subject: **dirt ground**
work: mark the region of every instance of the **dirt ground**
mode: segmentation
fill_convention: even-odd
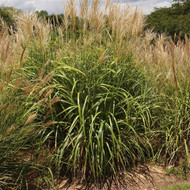
[[[135,168],[128,176],[122,176],[118,183],[117,184],[111,180],[105,183],[103,187],[99,187],[89,186],[91,185],[86,186],[82,184],[79,182],[74,182],[70,183],[66,180],[63,180],[60,184],[58,188],[58,190],[158,190],[161,188],[168,187],[175,184],[178,184],[190,182],[190,178],[186,179],[185,179],[174,174],[167,175],[167,173],[165,169],[161,166],[150,165],[148,166],[143,166]]]

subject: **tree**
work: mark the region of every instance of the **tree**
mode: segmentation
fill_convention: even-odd
[[[42,10],[39,12],[40,11],[36,11],[37,16],[40,18],[47,18],[48,16],[48,12],[46,10]]]
[[[190,10],[190,0],[173,0],[173,5],[172,6],[175,10],[176,8],[176,11],[180,9],[181,10],[181,14],[183,14],[183,15],[188,13]]]
[[[158,8],[153,12],[149,15],[147,17],[147,28],[153,28],[155,32],[162,33],[166,33],[172,36],[173,38],[175,34],[179,35],[183,38],[185,35],[186,33],[189,37],[190,35],[190,0],[174,0],[172,6],[168,8]]]
[[[183,3],[189,1],[187,0],[173,0],[174,3]]]

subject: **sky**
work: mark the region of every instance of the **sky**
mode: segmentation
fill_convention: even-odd
[[[55,13],[57,13],[58,14],[63,12],[63,5],[65,0],[0,0],[0,6],[10,6],[23,10],[37,11],[43,10],[47,10],[50,14]],[[122,5],[126,5],[124,4],[130,5],[133,7],[138,7],[142,8],[145,14],[149,14],[150,12],[154,10],[154,7],[168,7],[171,5],[172,1],[173,0],[120,0],[116,2],[118,2]]]

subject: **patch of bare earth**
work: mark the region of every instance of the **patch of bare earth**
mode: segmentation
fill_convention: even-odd
[[[190,182],[190,178],[186,179],[183,179],[183,178],[173,174],[167,175],[166,170],[161,166],[153,165],[149,165],[147,166],[141,166],[136,168],[131,172],[125,175],[122,175],[117,182],[113,180],[109,180],[101,187],[99,186],[97,187],[93,185],[85,185],[77,181],[71,183],[67,180],[63,180],[60,184],[59,183],[58,190],[157,190],[161,188],[168,187],[175,184],[178,184]]]

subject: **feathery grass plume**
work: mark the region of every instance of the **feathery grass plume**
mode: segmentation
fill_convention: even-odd
[[[15,128],[14,124],[13,126],[12,124],[11,127],[7,129],[6,134],[6,135],[10,135],[10,134]]]
[[[69,15],[71,18],[71,23],[73,31],[75,30],[76,22],[76,14],[77,16],[76,9],[76,5],[74,4],[76,4],[75,0],[68,0],[67,4],[68,12],[69,10]]]
[[[104,13],[107,14],[107,10],[108,12],[110,5],[111,7],[111,0],[106,0],[105,9],[104,8]]]
[[[52,94],[53,90],[51,87],[47,89],[44,94],[44,98],[46,99]]]
[[[34,88],[34,92],[38,93],[39,92],[39,88],[40,89],[50,81],[54,75],[53,71],[52,73],[50,73],[45,76],[44,77],[38,84],[37,82],[37,85],[35,89]]]
[[[9,83],[12,73],[13,69],[14,68],[10,68],[10,70],[7,77],[6,82]]]
[[[37,113],[30,115],[24,125],[25,126],[29,124],[31,122],[37,117]]]
[[[21,52],[20,63],[20,67],[22,62],[23,61],[24,55],[26,49],[26,45],[23,49],[22,54]]]
[[[23,46],[26,47],[30,44],[30,42],[34,41],[41,46],[45,44],[48,40],[51,27],[49,23],[47,22],[43,22],[43,20],[38,19],[36,14],[34,13],[24,13],[26,14],[22,14],[17,17],[17,25],[18,29],[17,33],[18,39],[20,39]]]
[[[188,37],[187,36],[186,34],[185,37],[185,49],[187,54],[189,55],[190,53],[190,41]]]
[[[110,8],[109,6],[108,15],[108,25],[111,29],[114,18],[115,14],[113,14],[114,10],[114,7],[117,5],[113,5],[113,4],[112,2]]]
[[[144,17],[141,11],[137,10],[138,9],[134,10],[129,6],[125,6],[121,7],[119,4],[115,3],[114,3],[110,6],[108,14],[108,20],[109,26],[111,26],[113,35],[116,37],[117,41],[122,41],[122,39],[126,38],[126,40],[130,39],[132,36],[132,38],[136,38],[142,34],[142,32],[144,25]]]
[[[170,49],[172,60],[172,68],[174,81],[176,88],[176,90],[178,90],[178,86],[177,75],[175,63],[175,52],[174,51],[175,45],[173,41],[170,41]]]
[[[133,44],[134,49],[133,53],[134,52],[137,59],[142,61],[148,63],[149,70],[153,70],[151,71],[156,74],[157,72],[157,76],[160,76],[161,80],[159,81],[166,81],[162,83],[164,84],[167,80],[168,85],[173,83],[176,86],[176,82],[172,83],[174,78],[178,78],[178,84],[182,82],[187,79],[187,77],[189,74],[189,60],[190,56],[188,52],[188,43],[189,43],[187,39],[185,41],[179,40],[178,40],[175,45],[172,41],[172,46],[170,42],[171,42],[170,38],[162,34],[163,35],[157,35],[157,36],[153,33],[150,35],[155,36],[152,40],[150,38],[149,43],[147,42],[149,41],[143,42],[146,38],[146,34],[145,32],[145,37],[138,38],[140,39]],[[174,58],[175,60],[175,71],[177,71],[177,73],[173,75],[172,72],[174,73]],[[146,48],[145,45],[148,44]],[[176,77],[173,76],[176,75]],[[172,65],[170,64],[173,63]]]
[[[26,46],[27,46],[28,43],[33,39],[34,35],[34,27],[38,20],[37,21],[37,16],[34,14],[28,13],[24,13],[26,14],[22,14],[17,17],[17,24],[18,28],[17,35],[21,40],[23,45]]]
[[[64,23],[65,29],[67,32],[69,25],[69,19],[68,21],[69,17],[69,10],[67,4],[65,4],[64,7]]]
[[[80,12],[80,18],[85,19],[87,19],[88,18],[89,8],[89,1],[87,0],[80,0],[80,10],[79,8]],[[85,21],[87,20],[83,20]]]
[[[85,34],[88,26],[88,22],[89,8],[89,4],[88,0],[80,0],[80,10],[79,8],[80,12],[81,24],[81,29],[82,29],[84,34]]]
[[[0,109],[0,114],[2,111],[6,106],[6,104],[4,104]]]
[[[50,121],[46,123],[45,122],[44,127],[48,127],[52,125],[56,124],[56,121]]]
[[[96,35],[101,27],[102,21],[103,18],[101,13],[99,9],[100,9],[100,1],[98,0],[93,0],[92,2],[91,9],[89,15],[90,19],[89,17],[89,23],[91,30],[96,32]]]
[[[3,27],[1,32],[0,33],[1,33],[0,42],[0,69],[1,67],[0,72],[2,72],[7,69],[6,68],[10,66],[10,58],[9,60],[10,56],[11,48],[13,39],[12,36],[9,35],[8,30],[7,28],[3,28],[6,26],[1,26]]]
[[[7,45],[4,47],[6,47],[4,53],[3,57],[2,55],[3,59],[4,64],[5,63],[8,56],[8,52],[10,47],[10,41],[8,41]]]
[[[49,102],[49,107],[52,107],[53,105],[61,100],[61,97],[56,97]]]
[[[58,17],[59,16],[55,13],[56,24],[60,25]]]

